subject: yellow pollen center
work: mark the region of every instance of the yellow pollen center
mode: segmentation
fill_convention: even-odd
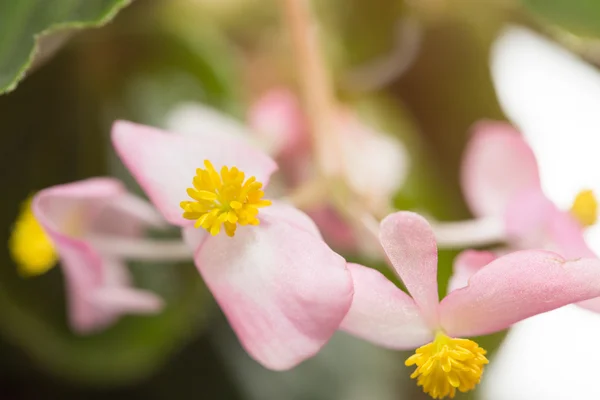
[[[433,341],[417,349],[414,355],[408,358],[405,363],[406,366],[416,365],[417,368],[410,377],[417,380],[417,384],[422,387],[423,391],[435,399],[454,398],[457,390],[464,392],[472,390],[480,381],[484,366],[488,361],[485,356],[486,352],[473,341],[466,339],[452,338],[439,331]]]
[[[226,166],[222,167],[219,175],[209,160],[204,160],[205,169],[198,168],[193,179],[193,188],[188,188],[187,193],[194,201],[181,201],[180,206],[184,210],[183,217],[190,220],[195,220],[195,227],[205,229],[213,236],[218,234],[223,226],[227,235],[233,237],[238,225],[258,225],[260,222],[258,218],[259,208],[271,205],[271,201],[262,199],[264,195],[261,182],[257,182],[254,176],[245,180],[245,173],[234,167],[229,168]]]
[[[51,241],[35,217],[31,208],[31,200],[27,200],[23,205],[22,209],[14,225],[11,236],[9,240],[9,248],[12,258],[17,264],[20,273],[24,276],[31,276],[40,275],[46,272],[56,264],[57,260],[57,254]]]
[[[593,225],[597,222],[598,204],[596,198],[592,190],[583,190],[577,194],[570,211],[573,216],[578,220],[583,227],[588,227]]]

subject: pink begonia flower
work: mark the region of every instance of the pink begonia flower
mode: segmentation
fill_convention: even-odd
[[[382,212],[388,209],[393,195],[404,184],[408,171],[409,157],[406,149],[397,139],[365,126],[354,114],[340,106],[336,117],[335,124],[339,147],[337,151],[340,156],[342,174],[345,181],[352,189],[364,196],[365,206],[375,212]],[[308,126],[297,99],[291,91],[279,88],[271,90],[256,102],[249,112],[250,125],[259,136],[277,144],[273,149],[273,154],[283,166],[283,171],[291,187],[300,185],[314,174],[311,170],[311,159]],[[308,212],[321,229],[326,239],[340,250],[353,250],[364,245],[363,251],[373,253],[368,241],[361,237],[360,233],[350,228],[329,204],[321,204]]]
[[[454,290],[439,302],[437,278],[437,252],[434,234],[426,220],[417,214],[406,212],[398,212],[388,216],[381,222],[380,241],[393,268],[408,290],[410,297],[376,270],[355,264],[350,264],[355,290],[352,306],[341,325],[341,329],[380,345],[396,349],[413,349],[422,345],[407,361],[407,365],[416,364],[417,369],[412,376],[424,390],[434,398],[453,397],[457,390],[464,392],[473,389],[479,382],[486,360],[485,353],[474,341],[458,338],[490,334],[504,329],[526,318],[575,302],[595,297],[600,294],[600,259],[583,259],[568,261],[553,252],[532,250],[515,252],[494,260],[470,276],[465,287]]]
[[[584,235],[586,225],[576,218],[577,213],[583,211],[583,220],[589,205],[585,201],[577,207],[577,201],[571,210],[562,210],[545,195],[541,186],[537,162],[533,152],[525,140],[510,124],[502,122],[480,122],[474,128],[474,133],[465,151],[462,174],[462,183],[465,193],[465,197],[474,215],[482,220],[495,221],[496,226],[501,227],[501,237],[509,243],[509,249],[532,249],[541,248],[557,252],[567,259],[586,257],[597,257],[587,244]],[[585,301],[578,305],[600,313],[600,298]],[[583,192],[584,199],[588,192]]]
[[[578,55],[539,34],[524,28],[511,26],[504,30],[492,46],[491,57],[492,77],[501,106],[507,116],[520,130],[535,154],[539,164],[541,182],[544,192],[553,203],[566,209],[581,190],[592,190],[597,196],[600,191],[600,166],[598,154],[600,143],[600,73],[594,65],[587,63]],[[600,356],[596,343],[600,330],[600,315],[575,306],[569,306],[525,321],[511,329],[501,347],[482,390],[482,398],[495,400],[600,398],[600,388],[597,384],[596,361]],[[584,234],[588,246],[598,254],[600,250],[600,225],[596,224],[585,229]],[[600,301],[596,299],[584,303],[585,308],[600,312]],[[590,204],[596,203],[592,197]]]
[[[514,249],[543,248],[555,251],[567,258],[584,257],[594,257],[594,253],[587,247],[583,234],[585,224],[587,203],[584,202],[571,210],[562,210],[547,197],[542,189],[537,161],[530,147],[520,134],[509,123],[485,121],[476,124],[473,129],[473,134],[465,150],[461,177],[465,198],[473,214],[482,221],[487,221],[488,226],[493,226],[500,232],[497,238],[507,240]],[[577,214],[581,214],[582,222],[577,219]],[[581,198],[586,199],[584,191]]]
[[[290,368],[319,351],[335,331],[349,308],[353,293],[352,281],[343,259],[332,251],[323,241],[314,223],[302,212],[282,202],[263,200],[263,190],[277,166],[272,159],[245,141],[230,135],[217,136],[198,126],[196,135],[171,133],[125,121],[114,123],[112,134],[113,144],[124,163],[157,208],[169,222],[183,229],[184,238],[194,250],[195,264],[248,353],[267,368],[279,370]],[[203,122],[218,132],[218,121],[211,120]]]
[[[119,181],[108,178],[93,178],[77,182],[50,187],[39,192],[34,198],[31,206],[36,219],[43,227],[59,256],[66,281],[70,325],[78,333],[87,333],[102,329],[113,323],[123,314],[143,314],[159,312],[163,306],[162,300],[151,292],[130,287],[131,279],[125,263],[118,254],[110,251],[110,243],[122,243],[141,235],[146,227],[164,227],[164,221],[148,203],[127,192]]]

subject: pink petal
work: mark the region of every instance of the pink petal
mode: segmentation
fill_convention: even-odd
[[[154,314],[162,310],[164,304],[162,299],[152,292],[129,287],[131,280],[126,264],[118,260],[103,258],[102,263],[104,277],[101,285],[95,285],[82,295],[79,303],[81,315],[89,324],[83,329],[79,324],[79,332],[88,333],[101,330],[113,324],[124,314]]]
[[[221,235],[207,239],[196,253],[195,260],[200,272],[248,353],[267,368],[281,370],[290,368],[318,352],[336,330],[350,306],[353,291],[351,278],[343,259],[328,248],[325,243],[305,228],[303,221],[305,216],[292,208],[286,218],[278,218],[265,212],[274,206],[261,210],[261,225],[240,227],[233,238]]]
[[[425,320],[433,327],[437,326],[438,318],[438,301],[439,303],[437,280],[437,247],[433,231],[427,221],[419,215],[411,212],[397,212],[387,216],[381,223],[380,237],[381,243],[393,267],[399,275],[410,294],[420,309]]]
[[[89,228],[89,225],[82,225],[77,222],[88,222],[94,219],[108,203],[126,193],[124,186],[117,179],[103,178],[94,178],[74,183],[55,186],[41,191],[37,196],[32,206],[39,222],[46,227],[63,235],[73,235]]]
[[[248,117],[249,124],[255,134],[271,149],[270,153],[277,157],[295,157],[309,150],[309,135],[304,116],[297,98],[290,90],[283,88],[279,88],[271,90],[258,99],[249,110]]]
[[[60,262],[66,283],[69,321],[73,330],[79,333],[88,333],[99,330],[113,323],[115,319],[112,315],[107,318],[106,313],[98,310],[89,300],[89,294],[93,292],[95,288],[102,286],[103,276],[103,269],[102,258],[86,243],[47,231],[55,246],[60,257]]]
[[[127,313],[144,314],[153,314],[159,312],[164,306],[162,299],[152,293],[151,292],[127,287],[104,287],[95,291],[90,295],[90,300],[97,308],[116,315]]]
[[[35,196],[32,205],[36,217],[52,240],[60,257],[68,294],[69,320],[74,330],[81,333],[86,333],[104,328],[114,322],[118,316],[127,310],[121,307],[110,309],[98,307],[93,298],[97,290],[115,286],[126,287],[130,279],[124,265],[115,260],[106,259],[85,240],[86,235],[94,233],[94,228],[107,225],[97,223],[99,219],[103,220],[112,204],[117,203],[127,195],[122,184],[117,180],[105,178],[95,178],[69,184],[52,187],[41,191]],[[117,225],[112,227],[112,231],[129,235],[129,226],[140,221],[123,215],[123,219],[113,219],[114,223],[122,223],[128,226],[121,228]],[[155,301],[160,301],[154,295],[146,294],[154,297]]]
[[[577,303],[577,305],[585,309],[592,311],[596,313],[600,313],[600,297],[595,298]]]
[[[297,229],[301,229],[306,231],[319,239],[322,239],[321,234],[316,224],[308,215],[286,202],[273,200],[272,205],[261,209],[259,215],[259,219],[267,218],[271,221],[279,220],[284,221]]]
[[[211,235],[204,229],[197,229],[193,225],[182,228],[182,237],[187,246],[191,249],[196,249],[204,243],[204,241],[208,239]]]
[[[466,250],[462,252],[455,258],[453,266],[453,273],[449,281],[448,288],[448,293],[464,287],[468,285],[468,282],[471,276],[477,272],[483,267],[495,259],[497,255],[489,251]]]
[[[556,253],[532,250],[512,253],[494,260],[470,278],[468,286],[450,293],[440,304],[440,318],[442,326],[450,336],[476,336],[500,331],[526,318],[561,307],[568,304],[585,300],[600,296],[600,259],[580,259],[576,261],[566,261]]]
[[[131,223],[141,224],[145,227],[150,227],[160,229],[164,229],[169,227],[168,223],[156,209],[148,201],[128,192],[122,194],[119,198],[112,201],[109,208],[94,227],[95,230],[104,231],[108,229],[109,231],[116,226],[128,225]]]
[[[356,252],[358,247],[358,243],[351,227],[342,219],[334,208],[328,204],[324,204],[308,211],[310,216],[320,228],[327,243],[331,245],[337,251]]]
[[[584,232],[580,224],[567,212],[560,210],[538,189],[524,190],[515,196],[509,203],[505,217],[507,234],[515,246],[526,249],[544,248],[555,252],[568,259],[585,257],[590,258],[596,257],[585,241]]]
[[[544,194],[540,188],[530,188],[517,193],[508,201],[505,213],[506,232],[512,243],[521,248],[547,248],[550,233],[549,229],[551,221],[558,211],[556,207]]]
[[[588,246],[584,237],[584,230],[578,221],[574,219],[572,215],[568,212],[556,210],[550,222],[549,231],[549,235],[556,252],[568,259],[585,258],[597,258],[596,254]]]
[[[197,168],[203,167],[203,160],[210,160],[218,171],[223,166],[236,166],[246,173],[247,177],[254,176],[266,186],[272,172],[276,171],[276,165],[269,157],[243,142],[224,137],[220,139],[209,137],[207,141],[201,134],[196,137],[172,134],[151,127],[118,120],[113,126],[112,135],[114,147],[124,163],[155,205],[167,220],[173,224],[183,226],[193,223],[182,218],[181,213],[180,202],[187,199],[186,189],[190,187]]]
[[[514,128],[509,124],[502,122],[485,121],[477,123],[473,128],[474,133],[465,150],[461,175],[461,182],[465,198],[475,216],[502,215],[512,197],[524,190],[532,188],[540,188],[540,178],[537,164],[534,154],[528,145]]]
[[[419,309],[414,300],[396,286],[378,271],[370,268],[355,264],[348,264],[354,284],[354,297],[350,308],[340,327],[342,330],[382,346],[398,349],[414,349],[433,339],[433,333],[422,317]]]

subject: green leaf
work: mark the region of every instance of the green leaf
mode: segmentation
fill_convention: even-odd
[[[54,0],[50,1],[42,0],[27,0],[11,1],[5,0],[0,2],[0,94],[13,90],[24,77],[27,71],[31,66],[39,49],[39,39],[53,32],[101,26],[112,19],[120,10],[129,4],[131,0]]]
[[[600,3],[596,0],[521,0],[522,4],[527,8],[547,21],[560,26],[576,34],[584,36],[600,36]]]

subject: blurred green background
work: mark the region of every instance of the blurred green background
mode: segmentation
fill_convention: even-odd
[[[249,104],[269,88],[283,85],[295,87],[294,57],[288,44],[277,0],[137,0],[132,2],[112,0],[0,0],[0,90],[9,92],[0,96],[0,157],[2,180],[1,240],[6,243],[21,203],[31,192],[52,185],[98,175],[115,175],[137,189],[113,154],[107,138],[111,122],[119,118],[163,127],[166,113],[179,103],[190,101],[206,103],[243,120]],[[193,398],[213,399],[302,400],[423,399],[404,364],[406,353],[388,351],[339,333],[318,356],[289,372],[277,373],[264,370],[245,354],[191,264],[131,265],[137,284],[158,292],[169,304],[162,314],[152,317],[126,317],[104,333],[78,338],[66,326],[63,280],[59,268],[37,278],[22,279],[5,249],[0,270],[0,399]],[[369,123],[401,138],[409,147],[413,163],[409,180],[396,199],[397,208],[425,210],[443,221],[469,217],[457,182],[461,154],[471,124],[481,118],[502,118],[488,71],[488,49],[499,29],[508,21],[526,24],[549,33],[600,34],[600,7],[594,1],[477,0],[315,0],[314,7],[321,25],[320,35],[339,99],[355,108]],[[455,252],[441,251],[439,281],[444,291]],[[482,346],[494,351],[502,336],[483,338]],[[388,69],[371,80],[380,60],[388,60]],[[32,57],[37,35],[46,32]],[[477,392],[456,398],[476,398]],[[27,69],[27,77],[15,85]]]

